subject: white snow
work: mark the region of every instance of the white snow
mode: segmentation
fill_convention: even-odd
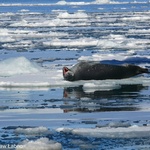
[[[30,62],[29,60],[24,57],[18,57],[14,58],[10,58],[2,61],[0,61],[0,76],[10,76],[19,74],[34,73],[38,73],[40,71],[40,67],[39,66],[35,64]]]
[[[30,140],[27,140],[29,139],[23,141],[23,142],[18,145],[17,144],[16,150],[61,150],[62,148],[61,144],[57,142],[49,140],[48,138],[42,138],[38,139],[36,141]]]

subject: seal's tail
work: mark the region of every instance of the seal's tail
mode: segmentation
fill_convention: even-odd
[[[142,68],[141,72],[144,73],[150,73],[150,70],[146,68]]]

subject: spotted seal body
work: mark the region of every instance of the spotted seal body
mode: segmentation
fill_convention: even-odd
[[[120,79],[132,77],[143,73],[149,73],[148,69],[139,67],[140,66],[130,65],[131,64],[125,65],[116,65],[106,64],[102,64],[95,62],[80,62],[71,68],[63,67],[63,76],[65,80],[69,81],[86,80],[98,80],[115,79]]]

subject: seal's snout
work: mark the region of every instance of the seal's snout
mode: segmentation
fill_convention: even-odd
[[[67,75],[65,74],[70,70],[66,67],[63,67],[63,75]]]
[[[72,81],[74,80],[74,74],[69,68],[65,67],[63,67],[63,76],[65,80]]]

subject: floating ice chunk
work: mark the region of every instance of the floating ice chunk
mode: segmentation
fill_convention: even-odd
[[[27,21],[23,19],[23,20],[16,22],[10,25],[11,26],[15,26],[13,27],[20,26],[28,26],[28,22]]]
[[[130,123],[122,122],[111,122],[107,125],[110,127],[118,128],[119,127],[130,127],[132,125]]]
[[[7,29],[0,29],[0,41],[1,43],[5,43],[8,42],[6,43],[10,42],[14,42],[15,40],[13,37],[9,36],[9,30]]]
[[[17,128],[15,131],[15,133],[20,134],[33,135],[44,135],[49,134],[49,130],[45,127],[41,126],[40,127],[30,128]]]
[[[150,86],[150,82],[149,78],[147,78],[143,80],[143,85],[146,86]]]
[[[60,5],[84,5],[89,4],[91,3],[81,2],[66,2],[65,0],[61,0],[59,1],[55,4]]]
[[[11,37],[5,36],[2,37],[0,37],[0,41],[1,43],[5,43],[8,42],[6,43],[14,42],[16,40]]]
[[[122,40],[126,39],[127,38],[123,35],[119,35],[111,34],[107,37],[111,39]]]
[[[122,87],[118,84],[113,83],[115,82],[111,82],[105,83],[107,82],[100,81],[98,82],[97,80],[97,83],[92,82],[94,83],[85,83],[83,86],[84,91],[90,93],[90,92],[99,91],[108,91],[121,88]]]
[[[70,40],[59,39],[55,39],[49,42],[43,42],[43,45],[48,46],[64,46],[71,47],[75,47],[80,46],[78,47],[91,46],[96,46],[98,42],[98,40],[93,38],[82,38],[80,39],[74,39],[72,40],[68,39]]]
[[[124,21],[134,21],[132,22],[137,21],[142,21],[142,20],[146,21],[150,19],[150,17],[148,16],[141,16],[137,15],[139,16],[134,15],[136,16],[125,17],[121,19]]]
[[[133,138],[137,137],[135,138],[142,137],[149,137],[150,135],[150,126],[142,126],[132,125],[134,126],[124,127],[110,127],[94,128],[83,128],[69,129],[70,133],[77,135],[89,137],[104,138]],[[66,130],[68,133],[68,130],[64,128],[65,129],[61,129],[61,132],[65,132]],[[59,131],[59,129],[56,130]]]
[[[1,36],[5,36],[8,35],[9,30],[7,29],[0,29],[0,34]]]
[[[109,3],[111,1],[107,0],[94,0],[96,1],[92,3],[98,4]]]
[[[88,18],[88,15],[85,13],[81,11],[82,12],[79,11],[73,14],[70,14],[67,12],[60,13],[58,16],[58,18],[75,18],[73,19],[80,18]]]
[[[35,73],[39,72],[40,68],[39,66],[31,62],[27,59],[24,57],[18,57],[16,58],[12,58],[1,61],[0,62],[0,76],[10,76],[18,74],[31,73]]]
[[[128,48],[128,44],[131,43],[131,38],[130,40],[123,35],[117,35],[111,34],[107,36],[102,37],[104,38],[100,40],[99,39],[98,45],[99,47],[108,48]],[[133,42],[133,39],[132,40]]]
[[[81,61],[85,60],[83,61],[102,61],[106,60],[104,61],[112,60],[123,61],[128,60],[130,59],[131,61],[136,59],[137,62],[139,58],[140,62],[142,58],[143,59],[150,59],[150,56],[144,56],[138,55],[134,52],[136,51],[131,51],[133,50],[126,52],[122,52],[115,54],[117,53],[107,53],[103,54],[99,53],[94,54],[91,56],[82,56],[77,60]]]
[[[60,150],[62,149],[62,145],[60,143],[53,141],[52,141],[47,138],[39,138],[41,139],[37,139],[36,141],[31,140],[31,141],[27,139],[28,140],[25,140],[21,143],[18,145],[17,144],[16,150]]]
[[[58,70],[46,70],[46,69],[42,71],[37,73],[29,74],[22,74],[16,75],[9,77],[0,77],[0,87],[7,88],[23,88],[30,89],[31,87],[34,88],[42,88],[47,87],[45,88],[54,87],[73,87],[81,85],[83,85],[83,88],[85,92],[92,92],[101,90],[111,90],[120,88],[120,85],[133,85],[138,84],[145,85],[149,85],[150,83],[149,79],[145,77],[136,77],[127,79],[117,80],[112,80],[94,81],[96,80],[90,81],[92,83],[88,85],[89,81],[81,81],[71,82],[63,80],[62,74],[61,70],[57,71]]]
[[[27,9],[21,9],[20,12],[29,12],[29,10]]]
[[[111,122],[108,124],[103,125],[101,124],[96,125],[96,127],[101,128],[107,127],[112,128],[116,128],[125,127],[123,128],[127,127],[131,127],[131,124],[128,122],[124,122],[118,121],[120,122]]]
[[[69,133],[73,130],[70,128],[66,128],[60,127],[62,128],[57,128],[56,131],[58,132],[62,132]]]
[[[40,22],[28,22],[28,20],[22,20],[11,24],[10,26],[15,27],[19,27],[17,26],[24,27],[41,27],[56,26],[70,26],[70,24],[67,20],[63,20],[58,18],[51,20],[43,20]]]
[[[66,5],[68,3],[64,0],[61,0],[56,3],[58,5]]]

